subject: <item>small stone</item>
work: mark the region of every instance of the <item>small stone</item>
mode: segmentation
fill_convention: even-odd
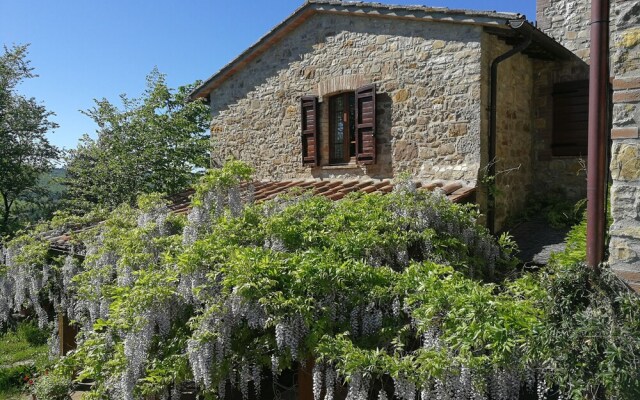
[[[315,73],[316,69],[315,67],[306,67],[303,71],[303,77],[306,79],[312,79],[315,77]]]
[[[394,94],[393,98],[394,102],[402,102],[406,101],[409,97],[410,94],[408,90],[406,89],[400,89]]]
[[[613,179],[623,180],[628,181],[640,179],[640,148],[636,145],[622,144],[615,149],[611,163],[611,171]]]
[[[418,151],[415,145],[405,140],[399,140],[395,142],[394,157],[401,160],[410,160],[414,159],[417,155]]]
[[[454,123],[449,125],[449,131],[448,129],[449,136],[454,137],[456,137],[464,135],[467,133],[467,123]]]
[[[441,40],[435,40],[432,45],[432,48],[435,49],[440,49],[445,47],[445,42]]]
[[[622,34],[622,39],[618,42],[618,46],[628,49],[634,47],[640,43],[640,28],[634,28],[630,29]]]
[[[437,149],[437,154],[440,156],[444,156],[452,154],[455,152],[455,146],[451,144],[447,143],[440,145]]]
[[[624,236],[636,239],[640,239],[640,227],[634,226],[626,226],[628,227],[623,227],[616,231],[616,235]]]
[[[611,240],[610,247],[610,251],[611,257],[613,261],[621,261],[623,262],[628,261],[632,261],[638,258],[637,254],[634,250],[630,248],[627,242],[618,238]]]
[[[426,89],[423,87],[421,87],[416,90],[415,95],[417,97],[426,97],[428,93]]]

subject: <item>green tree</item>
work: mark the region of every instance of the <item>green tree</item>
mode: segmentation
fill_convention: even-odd
[[[68,159],[66,184],[68,188],[69,204],[74,211],[85,211],[97,204],[112,208],[121,203],[133,203],[139,194],[154,192],[170,193],[180,191],[191,185],[197,175],[196,171],[208,165],[208,154],[209,144],[207,130],[209,115],[207,106],[201,102],[187,102],[187,96],[195,84],[180,87],[176,90],[169,89],[164,76],[155,69],[147,77],[147,87],[142,97],[135,100],[121,94],[122,109],[105,99],[96,100],[96,106],[84,112],[98,124],[98,136],[95,140],[86,135],[81,140],[77,148],[71,151]]]
[[[49,143],[46,133],[58,125],[48,119],[54,114],[33,98],[28,98],[18,93],[16,88],[23,80],[36,77],[27,59],[28,45],[21,45],[10,48],[4,47],[4,53],[0,57],[0,196],[2,203],[0,210],[0,234],[10,234],[19,226],[20,222],[14,212],[19,201],[33,195],[39,188],[38,183],[42,174],[51,171],[54,161],[60,157],[60,150]]]

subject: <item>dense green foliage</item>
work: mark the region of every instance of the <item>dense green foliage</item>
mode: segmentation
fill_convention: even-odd
[[[184,189],[194,182],[194,170],[208,166],[208,136],[206,132],[209,119],[208,108],[201,101],[187,102],[186,97],[196,83],[173,90],[167,86],[164,75],[155,70],[147,76],[147,87],[142,97],[137,99],[121,95],[122,109],[106,99],[96,100],[96,106],[84,113],[98,125],[98,136],[95,140],[86,135],[81,140],[77,148],[71,151],[67,161],[67,175],[65,182],[68,187],[69,206],[72,210],[84,212],[93,208],[96,204],[113,209],[120,203],[134,204],[138,194],[154,192],[174,193]]]
[[[541,358],[546,359],[548,365],[556,370],[556,384],[568,388],[567,393],[573,398],[618,398],[631,399],[640,398],[640,375],[636,366],[640,351],[640,300],[605,264],[598,270],[586,266],[586,220],[580,222],[568,232],[565,251],[553,255],[547,270],[541,272],[542,284],[545,290],[545,297],[541,303],[546,316],[544,328],[536,339]]]
[[[70,393],[71,391],[71,378],[60,375],[58,374],[53,373],[39,376],[35,381],[30,390],[36,397],[37,399],[58,400],[64,400],[71,399]]]
[[[566,193],[559,188],[543,194],[533,195],[527,198],[526,204],[522,212],[514,218],[512,218],[511,224],[523,221],[527,221],[543,217],[551,227],[558,229],[569,228],[581,222],[586,208],[586,198],[577,202],[573,202],[568,199]]]
[[[0,396],[5,392],[13,392],[24,388],[35,371],[35,367],[32,365],[26,364],[28,365],[17,365],[9,367],[0,368]]]
[[[330,400],[344,381],[352,399],[395,396],[405,400],[433,398],[467,398],[516,399],[525,390],[546,397],[635,399],[640,393],[635,361],[640,355],[640,301],[625,290],[605,267],[599,274],[581,265],[580,228],[574,229],[567,251],[555,258],[550,268],[534,273],[517,273],[512,256],[513,246],[506,236],[497,241],[476,224],[473,207],[451,204],[441,195],[415,191],[409,182],[400,183],[398,192],[387,195],[351,195],[337,203],[301,192],[259,204],[250,203],[250,170],[235,161],[201,179],[189,217],[171,214],[159,195],[140,197],[137,209],[124,204],[79,237],[84,244],[83,260],[76,256],[44,261],[42,242],[33,235],[8,242],[5,262],[15,277],[23,269],[47,279],[39,291],[80,326],[79,347],[57,364],[56,374],[96,381],[90,399],[137,398],[150,394],[172,395],[182,382],[193,380],[209,398],[222,397],[233,386],[246,397],[250,391],[271,390],[263,384],[313,360],[314,396]],[[45,273],[30,268],[48,263],[52,267]],[[57,227],[80,222],[57,219]],[[29,303],[29,290],[18,299]]]
[[[46,133],[58,125],[48,120],[53,114],[33,98],[28,98],[18,93],[17,88],[22,81],[36,76],[27,59],[27,45],[22,45],[9,48],[5,47],[4,52],[0,57],[0,230],[0,236],[11,234],[21,227],[24,223],[15,209],[17,204],[24,208],[43,195],[43,187],[38,185],[41,175],[51,170],[54,162],[60,155],[59,149],[49,143]]]

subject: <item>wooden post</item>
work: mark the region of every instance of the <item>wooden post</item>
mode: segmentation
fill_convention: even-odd
[[[304,365],[301,363],[298,368],[298,377],[297,381],[298,385],[298,400],[314,400],[313,385],[313,374],[314,360],[311,356]]]
[[[59,346],[59,352],[61,356],[65,355],[71,350],[76,349],[76,341],[77,329],[71,326],[67,317],[64,313],[58,313],[58,324]]]

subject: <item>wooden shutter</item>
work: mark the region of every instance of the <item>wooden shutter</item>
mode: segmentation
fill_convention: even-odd
[[[313,166],[317,166],[319,161],[318,152],[318,99],[314,96],[302,96],[301,101],[302,140],[302,159],[303,165]]]
[[[588,106],[588,97],[589,91],[588,84],[588,80],[580,81],[560,83],[554,85],[553,102],[553,129],[552,152],[554,156],[587,156]]]
[[[356,107],[355,114],[356,120],[355,124],[356,138],[356,157],[357,161],[363,164],[374,164],[376,160],[376,151],[375,128],[376,120],[375,85],[369,85],[356,89],[355,96]]]

